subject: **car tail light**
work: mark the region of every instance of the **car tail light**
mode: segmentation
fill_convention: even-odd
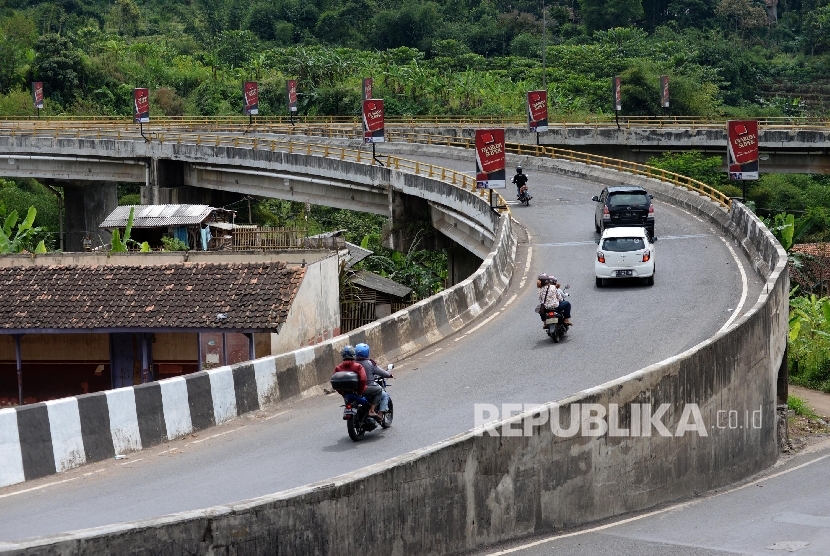
[[[600,251],[598,251],[597,254],[597,258],[598,262],[603,263],[605,263],[605,260],[604,253]]]
[[[653,204],[649,206],[648,214],[650,218],[654,216],[654,206]]]
[[[648,262],[650,259],[650,250],[646,250],[643,254],[642,262]]]
[[[603,206],[603,218],[610,218],[610,212],[607,206]]]

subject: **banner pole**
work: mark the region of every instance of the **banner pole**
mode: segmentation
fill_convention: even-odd
[[[618,112],[619,111],[615,110],[615,119],[618,129],[621,129],[619,121]]]
[[[373,141],[372,146],[372,157],[381,167],[385,167],[383,163],[377,158],[375,149],[376,145]]]

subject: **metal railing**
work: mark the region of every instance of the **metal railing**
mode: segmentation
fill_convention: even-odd
[[[291,119],[287,116],[257,116],[251,121],[245,116],[203,117],[186,116],[180,117],[154,117],[150,123],[145,125],[146,129],[232,129],[238,132],[248,129],[265,130],[272,128],[285,128],[300,129],[309,125],[340,126],[361,126],[361,117],[356,116],[302,116]],[[618,124],[622,128],[714,128],[725,127],[728,118],[705,118],[690,116],[633,116],[621,117],[618,121],[611,115],[596,115],[578,119],[552,116],[548,120],[549,127],[592,127],[615,128]],[[130,117],[80,116],[23,117],[0,116],[0,129],[18,128],[68,126],[79,128],[107,127],[128,129],[137,126]],[[428,116],[385,116],[386,124],[392,126],[406,126],[417,125],[428,127],[447,125],[493,125],[526,127],[526,119],[522,116],[466,116],[432,115]],[[782,116],[757,118],[760,128],[812,128],[830,130],[830,118]]]
[[[263,137],[247,134],[228,134],[173,131],[165,131],[152,134],[150,139],[162,143],[190,144],[259,149],[317,156],[373,165],[378,163],[369,151],[358,149]],[[727,209],[731,204],[730,198],[716,189],[700,181],[666,170],[642,164],[585,153],[540,145],[513,143],[505,143],[506,151],[520,155],[541,156],[602,167],[658,179],[677,185],[704,195]],[[389,155],[379,155],[384,166],[444,181],[471,191],[477,191],[475,178],[454,170],[431,164]],[[141,136],[134,130],[129,131],[101,129],[81,130],[64,130],[57,128],[21,132],[11,131],[11,135],[88,138],[103,139],[136,139]],[[443,136],[420,132],[404,132],[390,131],[390,139],[406,142],[458,147],[469,149],[474,147],[474,138]],[[351,138],[362,137],[362,130],[339,129],[341,136]],[[489,189],[478,189],[480,196],[488,195]],[[507,206],[499,194],[498,205]]]

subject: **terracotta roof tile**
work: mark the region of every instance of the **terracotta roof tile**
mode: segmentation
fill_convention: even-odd
[[[305,273],[303,268],[289,267],[284,263],[181,263],[159,266],[98,267],[94,266],[0,267],[0,329],[177,328],[210,328],[230,330],[274,330],[283,324]],[[222,312],[226,318],[217,317]]]

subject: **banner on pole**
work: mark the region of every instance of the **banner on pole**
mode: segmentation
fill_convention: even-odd
[[[531,91],[527,93],[527,105],[528,127],[530,131],[543,132],[548,130],[548,118],[547,91],[543,90]]]
[[[149,88],[134,88],[134,115],[135,123],[149,123],[149,118],[150,107],[149,100]]]
[[[742,120],[740,121],[728,121],[728,147],[727,158],[729,178],[735,180],[759,180],[758,126],[756,120]]]
[[[614,110],[618,112],[621,111],[622,107],[621,82],[620,76],[614,76],[612,79],[612,89],[614,106]]]
[[[368,99],[363,101],[363,120],[364,142],[369,143],[377,143],[384,142],[384,103],[383,99]]]
[[[258,83],[253,81],[247,81],[243,83],[244,115],[258,115]]]
[[[372,98],[373,94],[372,90],[373,90],[373,78],[363,78],[363,101],[368,100]]]
[[[480,189],[497,189],[506,188],[506,173],[505,138],[504,129],[484,129],[476,131],[475,137],[476,155],[476,187]]]
[[[287,105],[289,113],[295,113],[298,111],[297,106],[297,80],[287,80],[286,84],[287,90]]]
[[[44,105],[44,97],[43,82],[32,82],[32,92],[33,104],[34,108],[39,109],[43,109]]]
[[[661,103],[662,108],[669,108],[670,104],[669,87],[669,77],[665,75],[660,77]]]

